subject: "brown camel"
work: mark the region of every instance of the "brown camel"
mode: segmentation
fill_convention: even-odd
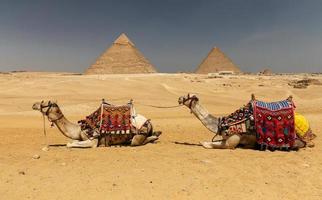
[[[191,111],[201,122],[207,129],[219,136],[214,140],[210,142],[200,142],[203,147],[211,149],[233,149],[240,145],[246,148],[255,148],[257,143],[256,134],[252,133],[244,134],[236,134],[228,135],[224,132],[220,132],[218,126],[219,126],[220,118],[216,117],[212,115],[200,104],[199,99],[196,95],[192,94],[187,94],[189,95],[179,97],[178,102],[180,104],[187,106]],[[299,139],[296,139],[294,144],[292,148],[295,149],[302,148],[306,146],[305,142]]]
[[[71,143],[67,143],[67,147],[89,148],[91,147],[104,146],[106,143],[105,139],[98,136],[96,137],[92,137],[88,135],[85,131],[81,129],[80,125],[73,123],[66,119],[56,102],[50,101],[43,101],[41,102],[37,102],[33,104],[32,109],[40,111],[43,115],[47,116],[48,120],[54,124],[59,130],[63,135],[73,140]],[[142,128],[141,127],[140,132],[145,134],[136,134],[131,138],[125,137],[121,137],[114,143],[109,142],[109,145],[130,143],[131,146],[137,146],[144,145],[150,142],[153,142],[158,139],[161,132],[153,132],[153,128],[151,122],[141,115],[137,114],[137,115],[133,117],[139,121],[145,120],[146,122]],[[135,130],[135,124],[133,124],[134,128]]]

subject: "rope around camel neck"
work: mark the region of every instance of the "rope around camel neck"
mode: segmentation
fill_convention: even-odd
[[[48,143],[46,129],[45,119],[45,115],[43,113],[43,128],[44,132],[45,142],[46,147],[48,147]]]
[[[134,102],[134,104],[145,106],[156,108],[158,108],[162,109],[162,108],[166,109],[171,108],[175,108],[183,106],[183,105],[167,106],[159,106],[148,104],[146,104],[138,102]],[[117,98],[113,99],[108,99],[106,100],[113,101],[128,100],[128,98]],[[92,100],[94,101],[82,102],[85,103],[89,103],[96,102],[96,100]]]

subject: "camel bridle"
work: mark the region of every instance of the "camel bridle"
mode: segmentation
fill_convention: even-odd
[[[55,119],[51,119],[53,118],[49,117],[49,113],[51,109],[51,108],[56,107],[57,107],[59,106],[55,103],[48,102],[48,104],[47,105],[43,105],[43,101],[44,102],[43,100],[40,104],[40,111],[42,114],[47,116],[48,120],[48,121],[52,123],[57,121],[58,120],[62,119],[65,116],[61,113],[60,112],[60,116],[59,116]],[[45,112],[43,109],[47,108]]]
[[[183,101],[183,105],[184,104],[188,101],[190,100],[189,107],[190,110],[192,106],[192,103],[199,100],[195,95],[191,96],[189,95],[191,94],[188,94],[186,100],[184,97]]]
[[[45,143],[47,148],[48,146],[48,142],[46,129],[45,116],[47,116],[48,121],[51,122],[51,127],[53,127],[54,122],[63,118],[64,116],[60,111],[60,116],[55,119],[53,119],[50,117],[49,116],[50,109],[54,107],[58,107],[58,105],[49,101],[47,105],[43,105],[44,101],[41,101],[40,106],[40,112],[42,113],[43,119],[43,131],[45,138]],[[46,111],[42,110],[45,109],[46,109]]]

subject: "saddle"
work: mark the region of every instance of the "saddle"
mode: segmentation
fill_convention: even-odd
[[[83,120],[78,121],[79,125],[80,125],[82,130],[86,133],[89,138],[97,138],[104,139],[106,146],[117,143],[124,143],[124,141],[130,141],[136,133],[135,127],[133,127],[131,118],[132,118],[134,111],[133,105],[131,101],[127,104],[118,106],[107,103],[103,100],[103,101],[99,108],[91,114],[89,115]]]
[[[294,121],[294,111],[295,107],[291,97],[288,98],[288,99],[276,102],[265,102],[254,99],[250,101],[252,107],[255,127],[257,142],[261,147],[268,147],[274,149],[287,149],[292,148],[296,138],[296,135]]]
[[[267,148],[273,149],[288,149],[292,147],[295,141],[296,137],[295,129],[294,124],[294,111],[295,107],[291,96],[288,99],[276,102],[265,102],[257,100],[253,94],[251,99],[248,104],[226,117],[220,118],[219,129],[219,133],[224,133],[228,135],[237,134],[256,134],[257,142],[261,150]]]

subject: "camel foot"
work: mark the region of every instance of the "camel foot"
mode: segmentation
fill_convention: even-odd
[[[89,140],[81,141],[74,141],[70,143],[67,143],[66,146],[68,148],[95,148],[97,147],[97,143],[98,143],[97,139],[92,140],[88,139]]]
[[[144,140],[144,144],[150,143],[151,141],[151,143],[159,139],[159,137],[157,136],[153,136],[155,135],[147,137],[145,141]]]
[[[66,145],[67,148],[72,148],[72,143],[69,143],[69,141]]]
[[[163,133],[160,131],[156,131],[152,133],[152,136],[157,136],[158,137]]]
[[[209,149],[213,149],[213,143],[211,142],[200,142],[200,143],[204,148]]]

